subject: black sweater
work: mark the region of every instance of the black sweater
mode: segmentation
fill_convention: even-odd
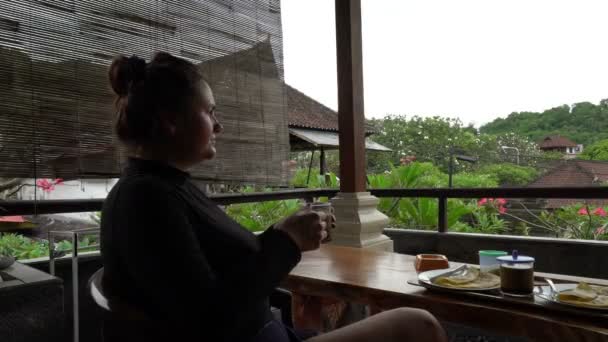
[[[230,218],[189,180],[189,174],[160,162],[131,159],[123,175],[107,197],[103,207],[101,226],[101,249],[104,267],[103,287],[109,294],[140,308],[176,337],[188,337],[188,341],[248,341],[271,319],[268,301],[269,294],[299,261],[301,254],[293,240],[282,231],[270,229],[257,237]]]

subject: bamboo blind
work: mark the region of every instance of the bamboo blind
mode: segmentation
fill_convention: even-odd
[[[224,132],[218,139],[216,160],[204,163],[192,170],[193,177],[206,180],[253,183],[280,184],[285,182],[283,169],[289,148],[285,98],[283,86],[282,41],[279,0],[128,0],[2,0],[0,4],[0,177],[59,177],[63,178],[116,177],[121,171],[125,153],[118,145],[112,131],[115,109],[107,78],[108,65],[116,54],[137,55],[148,60],[157,51],[165,51],[196,63],[204,72],[216,94],[218,116],[224,127]]]

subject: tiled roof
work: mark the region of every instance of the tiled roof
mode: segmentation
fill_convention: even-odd
[[[290,127],[299,128],[305,128],[338,132],[338,114],[333,110],[320,103],[303,93],[287,84],[285,84],[285,90],[287,99],[288,115],[288,122]],[[366,134],[375,133],[372,125],[366,124]]]
[[[601,183],[608,182],[608,162],[579,160],[576,160],[577,165],[588,172],[594,176],[595,181]]]
[[[529,187],[571,187],[598,186],[603,183],[608,181],[608,162],[577,160],[569,160],[562,162],[530,184]],[[558,208],[567,205],[584,201],[580,199],[547,199],[546,208]],[[591,205],[603,205],[608,204],[607,200],[585,200]]]
[[[541,142],[538,143],[541,149],[557,148],[566,147],[575,147],[578,145],[571,140],[565,137],[557,135],[553,136],[548,136],[544,138]]]

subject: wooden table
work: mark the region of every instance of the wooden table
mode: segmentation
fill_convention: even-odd
[[[466,298],[429,291],[421,287],[408,284],[407,281],[417,277],[413,264],[414,256],[393,253],[379,252],[353,248],[323,245],[319,250],[305,253],[301,261],[284,282],[283,286],[293,292],[296,298],[329,298],[345,301],[367,304],[379,310],[386,310],[399,307],[412,307],[426,309],[442,320],[467,325],[514,336],[525,336],[535,341],[608,341],[608,320],[604,318],[580,316],[552,310],[548,307],[537,308],[513,304],[502,305],[474,298]],[[554,279],[577,281],[591,279],[536,273],[542,276],[549,276]],[[312,304],[312,311],[307,309],[307,315],[316,315],[321,308]],[[607,281],[592,279],[592,283],[608,285]]]

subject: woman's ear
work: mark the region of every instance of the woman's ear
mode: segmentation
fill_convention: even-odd
[[[167,135],[169,137],[174,137],[177,131],[177,125],[174,119],[167,113],[161,113],[160,117],[159,118],[160,124],[163,134]]]
[[[162,131],[170,137],[174,137],[177,131],[176,124],[166,119],[161,119],[161,121]]]
[[[167,124],[167,131],[171,137],[174,137],[176,132],[176,126],[174,124],[168,123]]]

